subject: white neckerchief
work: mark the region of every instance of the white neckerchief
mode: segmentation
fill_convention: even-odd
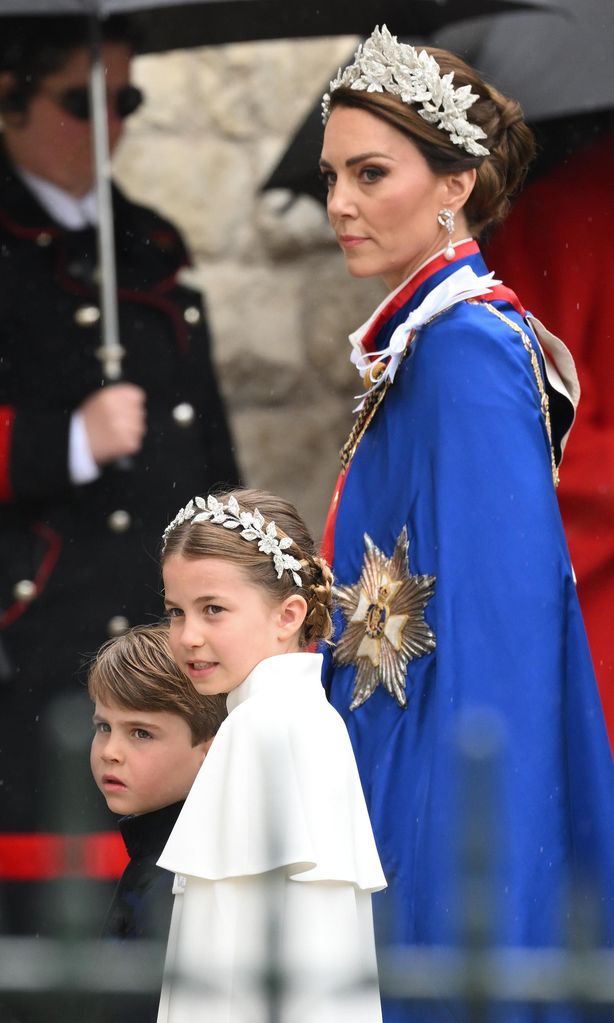
[[[363,408],[367,397],[387,381],[393,382],[407,345],[410,334],[417,330],[433,317],[460,302],[488,293],[501,282],[493,279],[493,272],[478,277],[470,266],[465,264],[431,290],[417,308],[411,311],[404,322],[396,327],[386,348],[370,353],[365,353],[361,343],[366,331],[364,327],[353,333],[349,339],[352,346],[351,360],[363,378],[367,374],[372,385],[366,394],[355,396],[362,399],[354,411],[358,412]],[[385,359],[389,360],[385,369],[377,379],[373,380],[371,373],[376,362],[380,362]],[[373,317],[367,323],[372,323]]]
[[[55,221],[68,230],[77,230],[98,225],[98,213],[96,191],[94,187],[82,197],[76,198],[58,186],[18,166],[16,169],[21,179],[40,204]]]

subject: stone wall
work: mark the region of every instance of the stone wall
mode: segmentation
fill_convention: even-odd
[[[147,104],[131,121],[115,162],[115,177],[131,196],[158,209],[182,228],[196,264],[189,277],[205,293],[215,340],[214,355],[230,414],[244,476],[249,485],[266,487],[295,501],[316,533],[320,534],[338,467],[337,451],[352,425],[352,398],[360,382],[349,360],[348,332],[360,324],[384,296],[380,282],[351,280],[320,204],[305,196],[289,206],[287,192],[258,192],[298,126],[340,63],[346,63],[356,40],[348,38],[240,44],[143,57],[135,62],[134,77],[147,93]]]

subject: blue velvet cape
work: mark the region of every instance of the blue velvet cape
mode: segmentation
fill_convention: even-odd
[[[403,709],[381,684],[363,705],[350,711],[356,666],[327,663],[325,677],[330,699],[348,724],[389,889],[374,898],[382,941],[427,945],[447,944],[458,939],[458,841],[464,813],[455,740],[464,713],[480,707],[497,716],[504,744],[496,772],[496,826],[491,833],[496,859],[493,900],[496,941],[524,947],[561,942],[567,887],[574,876],[595,886],[606,941],[614,942],[614,772],[552,477],[550,450],[534,372],[519,335],[481,304],[460,303],[421,329],[352,459],[339,503],[334,536],[334,573],[337,586],[354,586],[362,575],[366,532],[385,556],[391,556],[404,526],[409,534],[409,573],[435,576],[435,589],[423,613],[436,638],[436,649],[408,663],[406,678],[407,706]],[[437,283],[467,262],[478,275],[487,271],[477,252],[435,271],[379,331],[374,348],[383,349],[395,328]],[[508,1023],[582,1020],[583,1012],[507,1008],[491,1018]],[[466,1019],[462,1010],[386,1007],[385,1020]],[[494,305],[525,330],[538,351],[531,329],[510,304],[497,300]],[[340,614],[336,639],[346,623]]]

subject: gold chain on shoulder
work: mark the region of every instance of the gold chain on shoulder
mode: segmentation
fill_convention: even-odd
[[[371,422],[384,398],[390,386],[390,382],[386,381],[379,389],[367,396],[364,406],[358,415],[347,440],[340,451],[340,459],[343,470],[347,468],[354,455],[359,443]]]
[[[545,388],[543,377],[537,354],[526,332],[518,325],[489,302],[480,302],[483,306],[520,336],[523,346],[529,355],[540,398],[541,411],[544,418],[550,449],[551,467],[554,486],[559,487],[559,473],[554,454],[552,439],[552,431],[548,395]],[[478,304],[473,300],[468,300],[473,304]]]

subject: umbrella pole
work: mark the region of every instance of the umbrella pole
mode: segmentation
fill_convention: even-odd
[[[114,239],[110,160],[108,134],[107,103],[105,72],[102,56],[102,35],[98,18],[94,15],[90,19],[90,32],[92,61],[89,87],[92,118],[93,145],[98,212],[98,254],[102,336],[101,346],[96,353],[101,362],[105,383],[120,380],[122,359],[125,353],[120,343],[117,300],[117,280]]]

